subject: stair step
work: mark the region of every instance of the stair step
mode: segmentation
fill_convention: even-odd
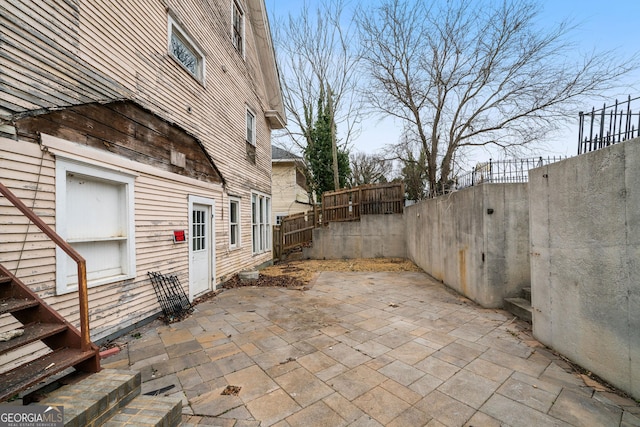
[[[96,356],[96,352],[92,350],[84,352],[78,349],[64,348],[52,352],[42,357],[35,360],[19,366],[9,371],[0,374],[0,401],[6,400],[21,391],[33,385],[54,374],[76,365],[84,361]]]
[[[95,426],[102,425],[132,401],[140,394],[141,386],[141,374],[137,372],[109,369],[105,369],[73,384],[66,385],[52,392],[48,393],[46,397],[38,402],[39,405],[58,406],[64,406],[64,424],[72,426]]]
[[[175,398],[140,395],[119,411],[105,423],[103,425],[107,427],[118,427],[140,425],[162,427],[168,426],[173,427],[180,425],[182,417],[182,400]]]
[[[29,308],[34,307],[38,305],[38,301],[36,300],[24,298],[11,298],[0,301],[0,315],[20,311]]]
[[[17,348],[28,344],[51,336],[64,331],[67,330],[67,326],[63,324],[47,323],[34,323],[23,326],[24,334],[8,341],[0,342],[0,355],[8,352]]]
[[[531,302],[531,287],[526,287],[522,289],[522,298]]]
[[[532,322],[532,310],[531,303],[523,298],[504,298],[504,308],[511,313],[520,318],[529,322]]]

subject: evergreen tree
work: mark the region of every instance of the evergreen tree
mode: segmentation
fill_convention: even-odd
[[[309,133],[308,143],[304,151],[304,155],[308,170],[308,182],[310,183],[311,189],[316,196],[316,200],[320,201],[323,192],[336,190],[334,183],[332,148],[332,135],[331,98],[330,93],[328,97],[322,87],[321,89],[318,104],[317,118]],[[348,150],[344,147],[338,147],[338,167],[339,183],[341,188],[345,187],[347,183],[347,179],[350,173],[349,158]],[[335,129],[335,123],[333,125]]]

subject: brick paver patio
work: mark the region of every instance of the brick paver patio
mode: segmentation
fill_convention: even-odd
[[[568,365],[531,338],[527,326],[501,310],[482,309],[423,273],[346,273],[322,272],[308,290],[246,287],[224,291],[213,300],[198,305],[195,314],[176,324],[144,327],[121,353],[104,360],[103,367],[140,369],[143,379],[143,393],[167,388],[162,394],[183,398],[183,425],[254,426],[550,426],[640,426],[640,407],[632,400],[607,391],[593,390]],[[239,393],[223,394],[228,385],[240,387]]]

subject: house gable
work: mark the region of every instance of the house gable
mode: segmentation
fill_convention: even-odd
[[[179,127],[162,119],[131,101],[119,101],[106,104],[90,103],[23,117],[13,121],[19,138],[25,140],[38,140],[38,134],[43,133],[116,154],[134,161],[153,166],[162,170],[212,183],[224,183],[222,176],[211,158],[199,140]]]

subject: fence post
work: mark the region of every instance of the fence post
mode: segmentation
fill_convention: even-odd
[[[489,183],[493,183],[493,174],[492,163],[492,159],[490,159],[489,162]]]
[[[579,113],[578,139],[578,155],[582,154],[582,142],[584,130],[583,128],[584,124],[584,114],[581,110]]]

